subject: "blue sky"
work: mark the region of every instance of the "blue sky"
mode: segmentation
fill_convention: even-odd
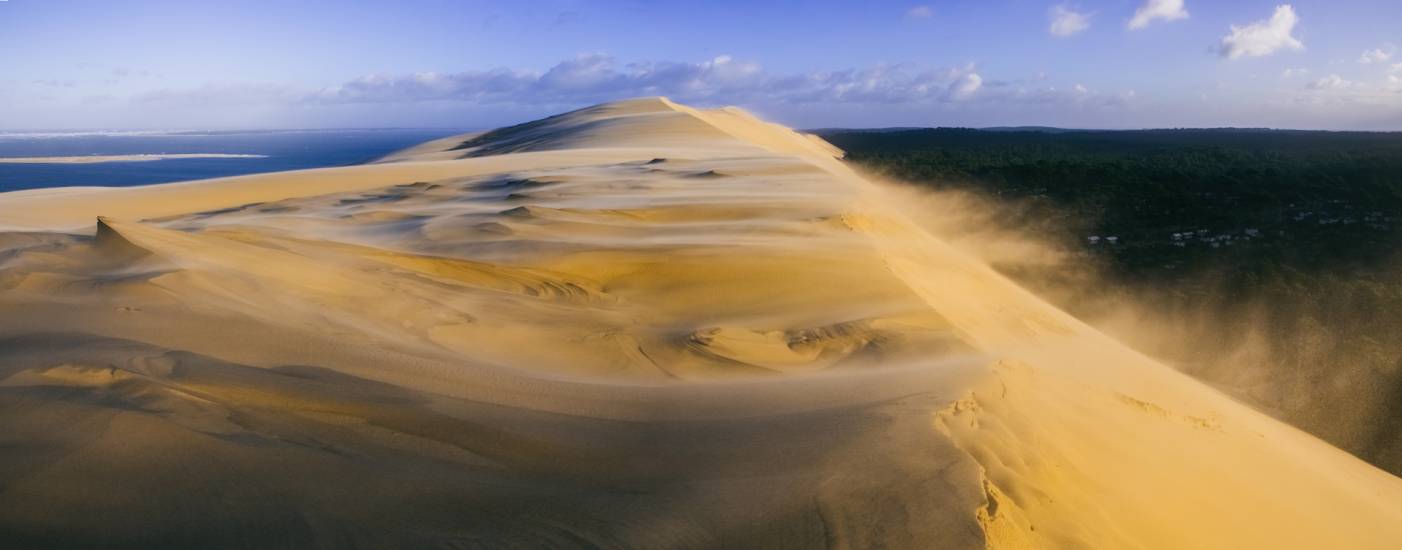
[[[1402,130],[1402,3],[1395,0],[1170,0],[833,2],[455,1],[334,2],[328,1],[2,0],[0,9],[0,129],[137,129],[418,126],[485,127],[501,125],[611,99],[658,94],[702,106],[734,104],[795,127],[1044,125],[1106,128],[1234,126]]]

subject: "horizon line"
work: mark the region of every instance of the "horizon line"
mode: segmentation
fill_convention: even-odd
[[[828,126],[808,128],[792,127],[796,132],[813,133],[847,131],[882,131],[887,132],[925,130],[964,130],[1022,132],[1054,131],[1073,132],[1105,132],[1227,130],[1299,132],[1386,134],[1402,133],[1402,129],[1379,130],[1371,129],[1332,129],[1253,126],[1182,126],[1178,127],[1154,126],[1123,128],[1053,126],[1034,124],[1016,125],[968,126],[935,126],[913,125],[873,126]],[[382,126],[358,126],[354,127],[258,127],[156,128],[74,128],[70,129],[48,128],[0,129],[0,136],[17,137],[47,135],[57,137],[69,135],[95,134],[167,135],[207,133],[254,133],[352,131],[433,130],[471,132],[490,130],[506,126]]]

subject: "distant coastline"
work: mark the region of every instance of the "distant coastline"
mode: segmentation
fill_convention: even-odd
[[[466,129],[408,129],[323,130],[160,132],[86,132],[74,134],[0,134],[0,192],[39,188],[73,186],[99,186],[122,187],[302,169],[352,165],[375,161],[398,150],[467,131]]]
[[[148,154],[102,155],[58,156],[28,157],[0,157],[0,164],[83,164],[117,162],[145,162],[174,159],[245,158],[267,158],[267,155],[253,154],[194,153],[193,153],[183,154]]]

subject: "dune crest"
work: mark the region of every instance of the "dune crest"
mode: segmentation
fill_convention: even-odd
[[[1133,351],[1035,296],[916,224],[888,192],[847,169],[833,146],[734,109],[698,110],[656,97],[600,105],[508,128],[433,141],[366,165],[121,189],[92,188],[0,194],[0,293],[0,504],[0,534],[21,545],[522,547],[1391,548],[1402,538],[1402,481]]]

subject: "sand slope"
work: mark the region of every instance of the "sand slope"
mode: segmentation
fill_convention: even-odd
[[[846,169],[831,146],[732,109],[701,111],[656,98],[606,104],[510,128],[431,142],[367,165],[122,189],[85,188],[0,194],[0,317],[0,538],[11,546],[787,548],[1394,548],[1402,538],[1402,481],[1128,349],[1042,301],[915,224],[885,192]]]

